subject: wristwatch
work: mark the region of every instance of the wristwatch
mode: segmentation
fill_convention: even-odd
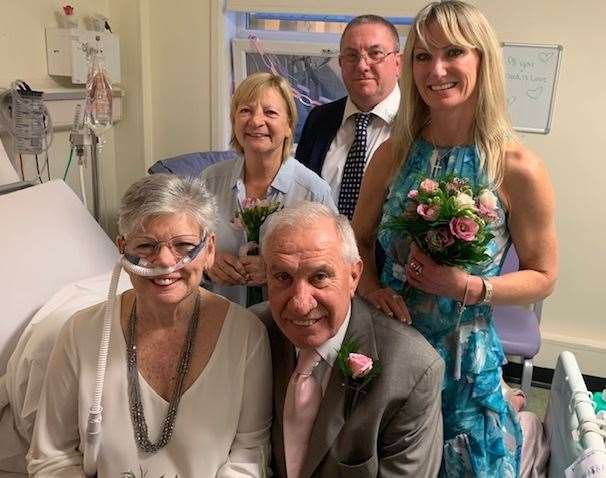
[[[491,304],[492,302],[493,290],[493,286],[486,277],[481,277],[484,289],[484,294],[480,304]]]

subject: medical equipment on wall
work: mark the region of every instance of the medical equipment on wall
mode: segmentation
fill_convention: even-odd
[[[102,408],[101,403],[103,392],[105,372],[111,335],[111,327],[113,319],[117,288],[122,268],[131,273],[145,277],[155,277],[172,273],[181,269],[194,260],[206,245],[207,235],[205,235],[197,246],[173,266],[167,267],[149,267],[149,263],[141,258],[124,253],[112,271],[107,301],[105,305],[104,318],[99,348],[96,375],[95,387],[88,418],[83,458],[83,470],[87,477],[96,477],[98,455],[100,447],[102,426]]]
[[[38,155],[48,150],[52,144],[53,136],[52,120],[43,99],[43,92],[32,90],[28,84],[21,80],[16,80],[11,83],[11,88],[0,94],[0,125],[11,135],[13,158],[19,157],[21,164],[21,177],[25,180],[22,154],[35,156],[38,179],[42,182],[42,177],[45,167],[50,180],[48,157],[41,171],[38,159]]]
[[[120,83],[121,79],[119,36],[108,31],[92,31],[69,28],[46,28],[47,71],[49,75],[69,77],[73,84],[83,84],[87,82],[90,65],[86,50],[89,45],[96,45],[104,55],[106,68],[113,83]]]

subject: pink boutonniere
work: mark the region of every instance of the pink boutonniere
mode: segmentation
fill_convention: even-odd
[[[358,343],[354,340],[345,341],[337,354],[337,363],[340,370],[345,379],[343,385],[346,390],[345,419],[349,416],[356,405],[361,393],[365,394],[372,380],[379,375],[381,371],[381,367],[378,361],[369,356],[357,352],[359,349]]]

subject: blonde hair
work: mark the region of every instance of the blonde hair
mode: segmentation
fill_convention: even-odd
[[[495,188],[502,182],[504,171],[504,159],[508,142],[516,138],[508,116],[505,92],[503,63],[500,45],[492,28],[483,14],[475,7],[460,1],[448,0],[441,2],[434,2],[426,6],[419,12],[409,33],[403,53],[403,73],[401,79],[402,101],[393,127],[392,138],[394,145],[393,151],[400,164],[404,161],[413,142],[430,120],[430,111],[417,90],[412,74],[413,50],[418,41],[427,49],[431,40],[427,38],[430,25],[434,24],[438,26],[449,41],[455,45],[476,49],[480,55],[480,62],[476,87],[477,91],[477,100],[472,133],[474,142],[483,168],[489,180]]]
[[[284,141],[282,153],[282,162],[290,155],[293,143],[293,139],[295,127],[298,118],[296,105],[292,94],[290,85],[286,79],[280,76],[265,72],[261,72],[250,75],[240,83],[233,95],[231,100],[230,117],[232,128],[232,132],[230,144],[240,154],[244,153],[243,147],[238,141],[235,135],[234,128],[235,112],[240,104],[258,101],[263,91],[269,88],[271,88],[280,93],[285,103],[288,116],[288,122],[291,132],[290,136],[286,137]]]

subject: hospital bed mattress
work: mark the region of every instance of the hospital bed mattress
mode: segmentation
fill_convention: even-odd
[[[0,298],[2,305],[2,319],[0,323],[0,376],[4,374],[7,362],[24,328],[39,308],[49,300],[52,295],[62,287],[75,281],[110,271],[118,258],[117,249],[70,188],[61,179],[49,182],[0,196],[0,217],[2,221],[2,232],[0,236],[0,247],[3,272],[0,276]]]

